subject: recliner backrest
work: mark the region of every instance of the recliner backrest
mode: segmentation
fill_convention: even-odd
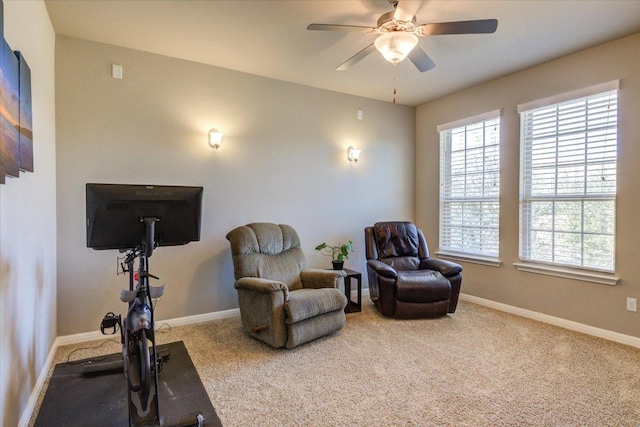
[[[404,221],[402,222],[379,222],[374,225],[370,233],[365,232],[365,235],[374,240],[375,250],[368,250],[368,257],[374,257],[390,265],[397,270],[414,270],[419,268],[420,263],[420,259],[428,258],[428,250],[424,236],[421,230],[412,223]]]
[[[407,222],[379,222],[374,225],[374,233],[380,258],[384,258],[404,256],[418,256],[418,240],[417,229],[414,224]]]
[[[257,277],[279,281],[285,283],[290,290],[302,289],[300,271],[306,267],[306,261],[297,233],[291,226],[268,223],[253,223],[238,227],[228,233],[226,237],[230,242],[234,267],[234,275],[236,280],[242,277]]]

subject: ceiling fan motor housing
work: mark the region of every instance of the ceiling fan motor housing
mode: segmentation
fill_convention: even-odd
[[[381,15],[377,22],[377,26],[376,31],[380,33],[384,33],[397,31],[410,32],[414,32],[417,26],[417,22],[415,16],[413,17],[411,21],[401,21],[394,19],[395,11],[392,11]]]

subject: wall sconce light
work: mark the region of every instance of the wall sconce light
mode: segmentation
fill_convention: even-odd
[[[353,148],[355,147],[352,146],[348,147],[348,153],[347,157],[350,162],[352,162],[357,163],[359,159],[361,151],[361,149]]]
[[[208,133],[208,142],[211,147],[216,149],[217,150],[221,145],[222,138],[224,134],[216,129],[210,129]]]

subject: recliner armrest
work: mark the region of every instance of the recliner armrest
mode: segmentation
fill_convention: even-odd
[[[385,277],[393,279],[397,279],[397,273],[395,269],[389,265],[381,261],[371,259],[367,261],[367,265],[379,275]]]
[[[277,281],[253,277],[244,277],[237,280],[233,286],[237,289],[244,289],[261,293],[269,293],[283,291],[285,295],[285,301],[288,300],[289,291],[287,285],[281,282]]]
[[[344,277],[346,277],[346,273],[342,270],[305,269],[303,269],[300,274],[302,284],[304,288],[341,288],[344,282]]]
[[[445,260],[435,259],[422,259],[420,263],[420,268],[438,271],[445,277],[450,277],[459,274],[462,270],[462,266],[454,262],[449,261]]]

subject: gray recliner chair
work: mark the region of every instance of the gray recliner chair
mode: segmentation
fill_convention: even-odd
[[[306,262],[296,231],[291,226],[266,223],[253,223],[235,228],[226,235],[231,247],[239,304],[243,328],[250,335],[276,348],[283,347],[292,348],[341,329],[346,321],[344,309],[348,301],[344,293],[344,271],[337,271],[305,268]]]

